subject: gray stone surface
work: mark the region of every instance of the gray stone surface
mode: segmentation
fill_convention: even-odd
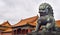
[[[36,33],[36,32],[26,34],[29,35],[60,35],[60,32],[57,32],[53,31],[51,32],[43,32],[45,33],[40,32]]]

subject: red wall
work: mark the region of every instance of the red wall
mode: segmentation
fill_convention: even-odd
[[[8,33],[2,33],[2,35],[12,35],[12,33],[10,32]]]

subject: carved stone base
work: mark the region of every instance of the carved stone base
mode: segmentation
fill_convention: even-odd
[[[56,32],[52,31],[53,32],[47,32],[41,33],[43,32],[37,32],[29,33],[26,35],[60,35],[60,32]]]

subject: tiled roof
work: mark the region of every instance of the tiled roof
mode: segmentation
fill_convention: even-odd
[[[60,20],[56,20],[56,26],[59,27],[60,27]]]
[[[19,26],[23,26],[27,24],[31,25],[32,26],[36,26],[37,22],[38,16],[34,16],[34,17],[27,18],[22,20],[17,23],[18,24],[13,25],[14,27]],[[3,30],[3,32],[8,32],[12,31],[12,25],[10,25],[8,21],[4,22],[0,25],[0,30]],[[56,26],[59,27],[60,27],[60,20],[56,20]]]
[[[3,26],[11,27],[10,23],[7,21],[5,22],[4,22],[0,25]]]
[[[31,18],[24,19],[20,21],[16,24],[13,26],[20,26],[28,24],[27,23],[31,25],[32,25],[32,23],[34,23],[38,18],[38,16],[33,16],[35,17],[29,17]],[[33,24],[33,25],[34,25],[35,24]]]

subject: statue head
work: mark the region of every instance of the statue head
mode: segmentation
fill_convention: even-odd
[[[43,3],[39,6],[39,10],[40,16],[51,15],[53,16],[53,10],[51,6],[47,3]]]

